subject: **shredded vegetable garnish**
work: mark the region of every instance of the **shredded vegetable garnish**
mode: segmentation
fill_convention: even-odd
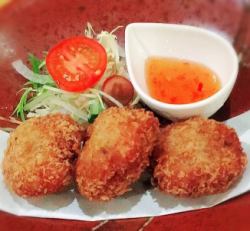
[[[97,34],[93,29],[91,24],[87,22],[87,26],[85,30],[85,36],[95,39],[101,44],[102,44],[105,49],[107,53],[108,61],[106,70],[99,84],[100,85],[104,82],[106,78],[110,76],[115,74],[124,76],[128,76],[126,69],[124,53],[125,53],[123,48],[121,48],[118,44],[116,35],[114,34],[118,29],[122,27],[123,26],[119,26],[112,30],[110,33],[106,31],[101,31],[101,33]]]
[[[11,117],[11,116],[7,118],[2,116],[0,116],[0,121],[4,121],[14,125],[14,126],[19,125],[22,123],[22,122],[18,120],[13,117]],[[13,131],[15,129],[11,127],[0,127],[0,131],[8,132],[8,133]]]
[[[18,120],[13,117],[8,117],[8,118],[0,116],[0,120],[15,124],[21,124],[22,122]]]
[[[55,85],[54,81],[52,79],[48,74],[46,75],[42,74],[38,74],[32,71],[26,66],[25,66],[21,60],[17,60],[12,63],[12,65],[16,71],[28,80],[34,83],[41,84],[46,84]]]
[[[100,80],[94,88],[90,88],[81,93],[73,92],[69,92],[58,88],[53,79],[49,74],[47,70],[45,60],[41,60],[30,53],[28,58],[32,68],[30,70],[20,59],[12,63],[15,70],[29,81],[24,86],[21,98],[14,112],[23,121],[27,118],[40,116],[60,112],[69,114],[76,120],[81,123],[86,123],[84,122],[92,123],[101,111],[105,110],[107,106],[106,106],[101,97],[105,97],[118,107],[124,107],[120,102],[110,95],[100,90],[102,84],[106,78],[115,75],[121,75],[127,77],[128,75],[126,69],[123,49],[118,45],[117,38],[114,33],[120,26],[116,28],[111,32],[103,31],[100,33],[96,33],[89,22],[85,30],[85,36],[96,40],[105,48],[107,55],[107,66],[105,71]],[[140,99],[136,95],[130,106],[136,105]]]

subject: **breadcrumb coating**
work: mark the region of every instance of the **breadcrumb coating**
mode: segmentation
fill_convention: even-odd
[[[89,139],[86,143],[77,161],[76,172],[76,179],[79,191],[81,195],[85,196],[90,200],[100,200],[105,201],[121,195],[130,190],[130,185],[138,179],[143,171],[149,164],[149,157],[159,135],[159,124],[158,119],[154,117],[152,112],[146,111],[142,109],[138,109],[118,108],[114,107],[106,110],[100,114],[94,123],[88,130]]]
[[[24,122],[11,133],[5,153],[3,161],[3,173],[6,184],[19,196],[26,197],[44,195],[61,191],[72,183],[74,166],[73,163],[80,150],[80,146],[84,135],[84,128],[79,125],[67,115],[59,114],[45,116],[31,119]]]
[[[182,122],[175,123],[162,129],[160,138],[153,154],[156,164],[154,171],[154,179],[160,190],[173,195],[183,197],[198,197],[203,195],[214,194],[226,191],[242,174],[247,164],[247,158],[242,149],[240,142],[236,133],[233,129],[228,127],[224,124],[211,120],[203,119],[199,117],[195,117]]]

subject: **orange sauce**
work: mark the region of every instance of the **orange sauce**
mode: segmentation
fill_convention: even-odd
[[[162,102],[173,104],[186,104],[196,102],[204,99],[214,94],[219,90],[221,85],[219,80],[215,73],[204,65],[191,61],[169,58],[151,57],[146,60],[146,77],[149,93],[152,97]]]

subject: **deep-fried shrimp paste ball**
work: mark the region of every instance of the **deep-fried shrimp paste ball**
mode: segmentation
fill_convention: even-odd
[[[5,153],[3,163],[3,173],[6,184],[17,194],[24,197],[44,195],[61,191],[71,184],[73,179],[73,164],[76,157],[79,154],[81,142],[84,134],[84,129],[67,115],[59,114],[45,116],[31,119],[24,122],[11,133]]]
[[[234,130],[221,123],[211,120],[195,117],[182,122],[175,123],[163,129],[157,146],[154,151],[153,156],[156,160],[156,166],[154,170],[154,174],[155,182],[158,186],[160,190],[172,195],[184,197],[195,197],[223,192],[227,190],[242,174],[246,166],[247,160],[246,156],[242,149],[240,142]]]
[[[76,172],[76,180],[80,194],[85,196],[90,200],[108,200],[121,195],[130,190],[130,185],[138,179],[143,171],[149,164],[149,157],[159,135],[159,124],[158,119],[154,117],[152,112],[146,111],[142,109],[132,109],[111,107],[100,114],[93,124],[88,130],[89,139],[86,143],[77,161]]]

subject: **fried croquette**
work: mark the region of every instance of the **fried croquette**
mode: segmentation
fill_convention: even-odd
[[[106,201],[121,195],[130,190],[130,185],[138,179],[143,171],[149,164],[149,157],[159,135],[159,124],[158,119],[154,117],[152,112],[139,109],[117,108],[113,107],[106,110],[99,115],[93,124],[88,130],[89,138],[84,147],[77,161],[76,170],[76,180],[80,194],[87,197],[90,200],[99,200]]]
[[[80,147],[84,132],[84,128],[79,125],[70,118],[70,116],[61,114],[56,114],[30,119],[24,122],[14,130],[9,139],[7,149],[5,152],[3,163],[3,173],[6,184],[18,195],[24,197],[39,196],[60,191],[67,187],[72,183],[73,177],[73,164],[74,160],[80,151]]]
[[[203,119],[199,117],[195,117],[182,122],[178,122],[163,128],[157,145],[153,153],[153,157],[156,161],[156,165],[154,171],[154,180],[159,189],[166,193],[176,196],[185,197],[200,197],[198,196],[220,193],[225,191],[242,175],[247,163],[247,159],[245,154],[242,149],[240,142],[236,133],[233,129],[228,127],[224,124],[211,120]]]

